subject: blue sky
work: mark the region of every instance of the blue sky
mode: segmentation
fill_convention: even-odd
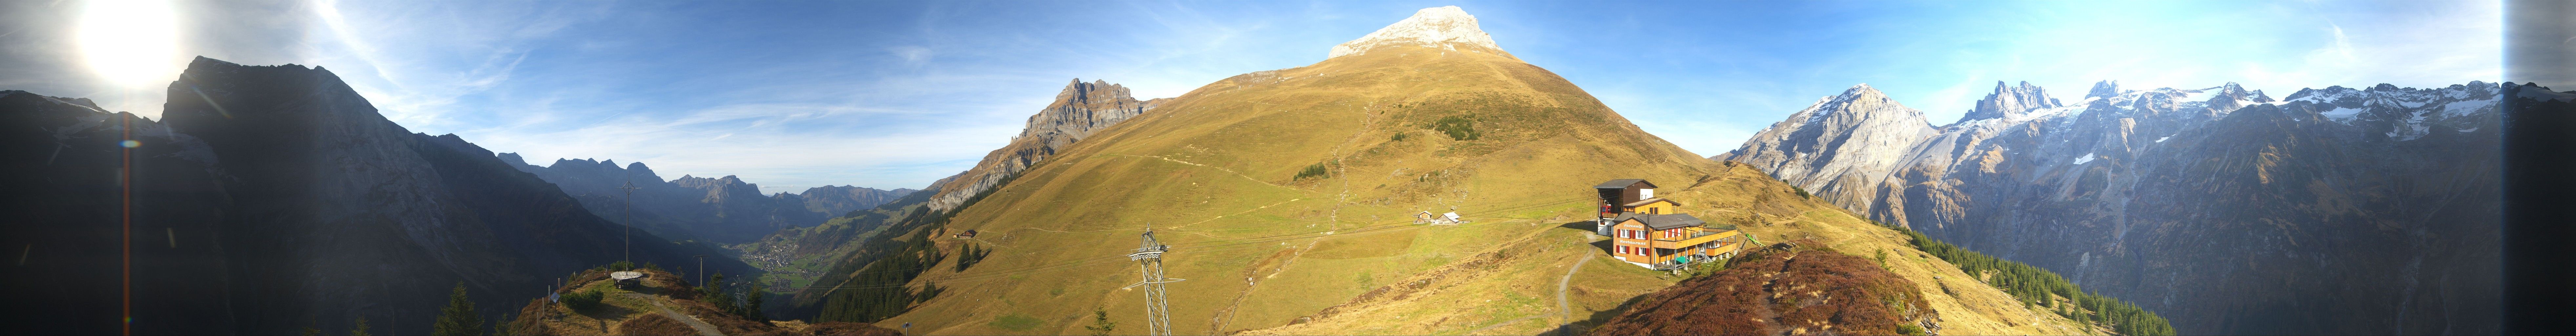
[[[1366,34],[1422,8],[1456,4],[1475,16],[1503,49],[1570,79],[1646,130],[1704,156],[1734,149],[1747,136],[1824,96],[1866,82],[1941,124],[1950,123],[2000,81],[2029,81],[2072,99],[2097,80],[2117,80],[2129,88],[2203,88],[2233,81],[2283,97],[2305,86],[2443,86],[2500,77],[2500,5],[2484,2],[1396,2],[255,2],[177,3],[177,47],[164,66],[175,68],[196,54],[247,64],[299,64],[325,66],[348,80],[390,117],[416,132],[455,133],[497,152],[521,152],[541,166],[558,157],[643,161],[667,177],[739,175],[773,193],[827,184],[912,189],[967,168],[1011,136],[1068,81],[1101,79],[1131,87],[1140,98],[1169,97],[1234,74],[1307,65],[1322,60],[1331,46]],[[90,6],[76,2],[0,3],[0,88],[97,99],[110,108],[157,116],[162,79],[142,82],[102,79],[81,52],[80,22],[119,15],[81,15]]]

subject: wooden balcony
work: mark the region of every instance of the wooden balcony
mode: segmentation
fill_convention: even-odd
[[[1653,248],[1670,249],[1686,249],[1697,245],[1730,237],[1741,236],[1741,231],[1733,230],[1723,231],[1700,231],[1688,238],[1672,240],[1660,239],[1653,239],[1651,243]]]

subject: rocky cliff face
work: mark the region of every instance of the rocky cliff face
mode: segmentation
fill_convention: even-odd
[[[2060,101],[2049,96],[2044,88],[2038,87],[2026,82],[2020,82],[2018,86],[2007,86],[1999,80],[1993,93],[1978,102],[1976,107],[1964,115],[1961,121],[1989,119],[2000,119],[2017,117],[2034,110],[2054,108],[2063,106]],[[2114,84],[2110,89],[2117,90]]]
[[[2304,89],[2281,100],[2231,84],[2203,89],[2125,90],[2108,81],[2097,84],[2079,101],[2062,105],[2035,86],[2000,86],[1963,120],[1919,136],[1896,156],[1828,156],[1824,160],[1865,160],[1859,167],[1897,160],[1888,171],[1770,168],[1773,175],[1792,181],[1880,181],[1871,186],[1816,189],[1843,207],[1982,252],[2056,270],[2086,287],[2145,306],[2169,318],[2182,333],[2474,333],[2495,331],[2498,211],[2496,115],[2499,93],[2517,88],[2480,82],[2424,90],[2394,87]],[[1751,162],[1798,161],[1797,151],[1761,151],[1799,143],[1756,137],[1727,159]],[[1813,152],[1853,151],[1831,144]]]
[[[991,152],[974,168],[935,182],[926,191],[935,193],[927,204],[933,211],[947,211],[1003,183],[1007,179],[1052,156],[1059,150],[1100,130],[1150,111],[1160,104],[1163,99],[1137,101],[1124,86],[1097,80],[1088,84],[1075,79],[1062,90],[1053,103],[1031,116],[1024,131],[1004,147]]]
[[[728,244],[752,241],[784,228],[811,226],[843,213],[881,204],[909,193],[910,189],[891,191],[845,186],[814,187],[801,194],[778,193],[764,196],[756,184],[748,183],[735,176],[712,178],[686,176],[666,181],[640,161],[621,168],[613,160],[559,159],[549,166],[527,165],[516,153],[500,153],[497,158],[520,170],[531,173],[558,186],[581,201],[585,207],[602,217],[648,230],[662,236],[680,239],[699,239]],[[638,189],[620,189],[630,183]]]
[[[1759,132],[1742,148],[1713,158],[1750,164],[1810,192],[1837,198],[1837,204],[1868,204],[1870,199],[1846,190],[1864,190],[1878,186],[1915,142],[1936,131],[1925,122],[1920,111],[1905,107],[1863,83],[1852,87],[1839,95],[1820,98],[1816,103]]]
[[[22,248],[22,271],[1,279],[11,288],[45,288],[16,302],[41,309],[7,317],[10,324],[40,333],[117,334],[123,279],[133,280],[134,332],[180,334],[224,333],[286,334],[308,327],[342,331],[353,318],[375,319],[378,333],[426,334],[427,325],[395,321],[428,321],[453,285],[465,284],[486,307],[527,297],[559,275],[622,259],[621,227],[592,215],[559,189],[494,159],[494,155],[457,137],[411,133],[388,120],[327,70],[298,66],[245,66],[199,57],[171,87],[161,122],[102,112],[85,101],[0,91],[0,116],[19,126],[0,132],[11,172],[0,192],[17,223],[6,227],[5,244]],[[650,234],[636,233],[633,260],[675,264],[715,250],[668,244]],[[752,272],[745,264],[719,259],[708,265],[729,272]],[[119,266],[127,252],[133,253],[131,268]]]

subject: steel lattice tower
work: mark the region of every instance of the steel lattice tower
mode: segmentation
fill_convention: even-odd
[[[1185,280],[1164,277],[1164,271],[1160,257],[1171,247],[1159,243],[1148,225],[1148,229],[1143,235],[1139,249],[1127,256],[1143,264],[1142,279],[1139,283],[1125,287],[1145,286],[1147,305],[1148,335],[1173,335],[1169,320],[1168,297],[1165,284]]]

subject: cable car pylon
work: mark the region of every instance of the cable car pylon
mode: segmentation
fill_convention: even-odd
[[[1127,256],[1134,260],[1139,261],[1143,268],[1141,282],[1121,288],[1124,289],[1145,286],[1147,301],[1148,335],[1168,336],[1173,334],[1169,321],[1168,298],[1165,284],[1182,281],[1187,279],[1166,278],[1160,257],[1169,250],[1171,246],[1160,244],[1153,234],[1148,223],[1139,248]]]

